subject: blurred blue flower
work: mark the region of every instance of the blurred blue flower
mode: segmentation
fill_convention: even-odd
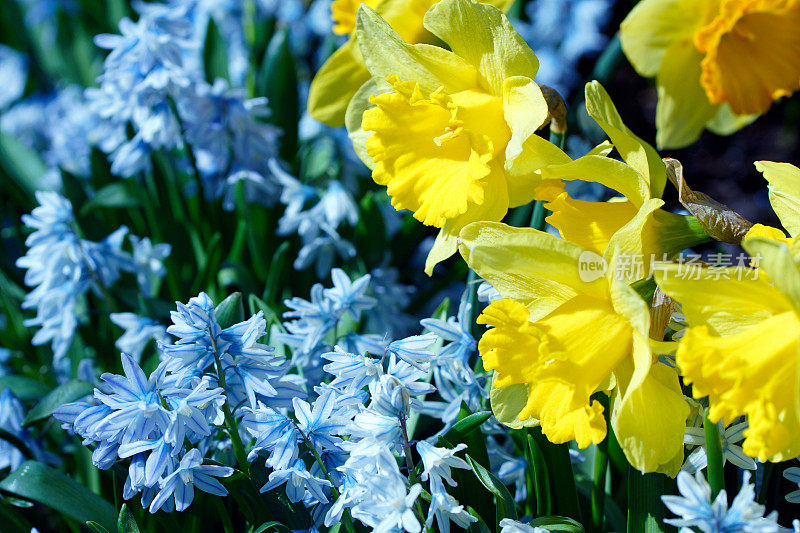
[[[9,388],[5,388],[0,394],[0,429],[17,438],[33,455],[32,459],[53,461],[53,458],[43,452],[40,445],[33,437],[29,429],[22,426],[25,418],[25,412],[21,402],[17,399]],[[8,468],[12,471],[16,470],[26,458],[23,454],[23,450],[18,449],[11,442],[4,440],[0,436],[0,471]]]
[[[59,363],[64,357],[71,343],[78,321],[78,303],[90,289],[99,293],[101,287],[109,287],[118,279],[123,270],[131,271],[132,265],[131,257],[121,249],[128,229],[123,226],[99,243],[79,238],[74,229],[74,219],[70,202],[56,193],[38,191],[35,196],[40,205],[32,210],[31,215],[23,215],[22,220],[25,225],[35,231],[26,238],[27,254],[16,261],[17,266],[27,270],[24,283],[35,288],[26,296],[22,305],[23,309],[36,309],[37,316],[24,322],[28,327],[39,327],[32,340],[34,345],[52,342],[55,362]]]
[[[169,256],[171,249],[171,245],[166,243],[153,244],[148,237],[140,238],[134,236],[130,237],[133,249],[133,264],[138,284],[140,289],[146,297],[155,297],[157,293],[160,281],[166,275],[166,268],[162,262]]]
[[[535,52],[539,60],[539,69],[536,81],[556,89],[565,99],[583,79],[578,73],[578,62],[582,57],[601,51],[608,39],[603,31],[611,16],[614,0],[532,0],[524,6],[528,22],[513,19],[512,24]]]
[[[166,327],[149,318],[139,316],[133,313],[112,313],[108,316],[112,322],[124,330],[123,334],[116,341],[115,345],[121,352],[130,355],[138,363],[140,360],[142,352],[149,341],[153,339],[158,343],[165,344],[169,342],[169,337],[166,331]]]
[[[0,79],[5,80],[0,89],[0,110],[4,109],[17,100],[24,94],[25,86],[27,81],[28,69],[27,61],[25,55],[8,46],[0,44]]]

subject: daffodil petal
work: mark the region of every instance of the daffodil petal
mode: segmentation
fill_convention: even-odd
[[[658,286],[668,295],[682,304],[682,311],[691,326],[707,325],[712,332],[718,335],[730,335],[757,324],[774,315],[791,310],[791,305],[781,292],[762,277],[752,277],[752,271],[733,268],[719,270],[719,279],[709,279],[707,275],[698,275],[684,265],[663,265],[655,270],[654,275]]]
[[[546,179],[559,179],[569,181],[578,179],[602,184],[622,194],[637,208],[650,198],[650,188],[648,183],[631,167],[619,161],[598,155],[587,155],[562,165],[551,165],[541,170],[542,177]]]
[[[684,147],[694,142],[700,135],[708,122],[712,120],[718,111],[718,106],[710,103],[700,82],[700,66],[703,56],[695,47],[691,40],[687,39],[673,42],[667,49],[656,78],[658,90],[658,102],[656,111],[657,145],[661,148],[675,149]]]
[[[385,78],[392,75],[398,76],[402,81],[416,81],[424,91],[431,92],[443,86],[449,92],[472,89],[477,86],[477,73],[476,69],[454,53],[439,47],[426,44],[407,44],[390,25],[373,10],[364,4],[358,9],[356,29],[359,45],[366,67],[372,76]]]
[[[552,235],[530,228],[517,228],[494,222],[476,222],[463,228],[459,236],[459,251],[469,266],[490,283],[506,298],[511,298],[527,304],[537,299],[537,293],[543,289],[559,288],[556,294],[547,293],[548,298],[560,293],[567,299],[579,292],[604,297],[606,293],[605,280],[583,282],[579,270],[579,259],[584,250],[575,244],[559,239]],[[551,282],[548,287],[543,281]]]
[[[706,20],[713,18],[713,11],[716,7],[716,2],[705,0],[642,0],[636,4],[620,26],[620,40],[623,51],[639,74],[644,77],[654,77],[658,71],[663,57],[670,44],[675,40],[690,39]]]
[[[674,477],[679,470],[683,461],[684,449],[683,439],[690,408],[682,393],[677,372],[673,369],[661,363],[656,363],[649,368],[645,379],[635,386],[630,381],[629,377],[632,373],[631,362],[627,361],[618,367],[616,374],[617,382],[621,392],[615,395],[612,406],[611,422],[616,436],[630,464],[642,472],[661,472]]]
[[[514,76],[523,76],[533,79],[538,70],[538,60],[533,52],[512,26],[504,14],[495,7],[472,0],[442,0],[432,6],[425,16],[424,25],[432,33],[448,44],[453,52],[476,67],[481,76],[482,88],[496,95],[502,95],[504,79]]]
[[[756,114],[748,115],[736,115],[727,103],[722,103],[718,108],[717,113],[707,125],[708,130],[720,136],[728,136],[748,125],[757,119],[760,115]]]
[[[636,207],[629,202],[595,202],[572,199],[567,192],[562,192],[546,204],[546,208],[553,213],[546,218],[547,222],[559,230],[560,235],[566,240],[577,244],[602,256],[605,251],[612,236],[630,221],[637,213]]]
[[[599,82],[594,81],[587,84],[585,88],[586,106],[587,112],[604,130],[624,160],[645,178],[649,184],[652,197],[660,197],[666,184],[666,167],[654,148],[631,132],[624,124],[616,108],[605,90]]]
[[[328,58],[316,74],[310,85],[307,108],[312,117],[331,126],[335,127],[343,125],[346,110],[351,99],[361,86],[370,79],[370,73],[362,63],[360,50],[352,37]]]
[[[522,154],[525,141],[537,131],[548,118],[548,109],[547,104],[539,86],[530,78],[522,76],[507,77],[503,82],[503,110],[505,119],[511,130],[512,134],[505,151],[505,167],[512,167],[516,159]]]
[[[800,237],[800,168],[787,163],[780,163],[765,161],[755,162],[756,169],[763,174],[769,185],[769,199],[774,211],[778,216],[782,224],[793,237]]]
[[[797,403],[800,392],[798,388],[800,347],[798,343],[800,320],[795,312],[789,311],[772,317],[732,335],[720,337],[711,335],[705,326],[690,328],[682,339],[675,358],[686,383],[692,384],[693,394],[697,399],[708,395],[710,405],[709,418],[715,422],[722,419],[728,422],[739,416],[748,416],[749,427],[745,432],[744,452],[763,461],[784,461],[800,454],[800,414]]]
[[[745,239],[742,245],[749,254],[758,257],[759,268],[766,271],[773,285],[779,289],[787,298],[796,311],[800,314],[800,265],[785,243],[771,239],[757,238]]]
[[[374,169],[375,163],[369,155],[366,148],[366,142],[371,133],[363,130],[362,126],[363,112],[375,106],[369,101],[371,96],[375,95],[386,94],[392,90],[392,86],[382,78],[372,78],[365,83],[361,87],[353,96],[347,108],[345,116],[345,123],[349,137],[353,145],[354,150],[363,163],[370,169]]]

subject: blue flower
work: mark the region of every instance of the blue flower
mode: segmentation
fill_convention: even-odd
[[[225,496],[229,493],[215,477],[229,477],[233,472],[233,468],[214,465],[204,465],[200,452],[196,449],[191,449],[181,459],[177,469],[159,482],[160,490],[153,500],[149,507],[151,513],[161,508],[171,496],[174,496],[175,510],[181,511],[187,508],[194,499],[194,486],[205,492],[219,496]]]
[[[0,88],[0,110],[4,109],[23,95],[27,79],[28,70],[27,65],[27,60],[23,54],[8,46],[4,45],[0,45],[0,77],[4,82]]]
[[[322,354],[322,358],[331,361],[322,368],[336,378],[330,383],[331,386],[344,388],[352,390],[359,390],[378,378],[383,372],[380,360],[374,358],[367,355],[360,355],[346,352],[337,345],[334,351]]]
[[[133,261],[135,274],[141,291],[148,297],[155,297],[158,291],[159,283],[166,273],[166,269],[163,262],[169,255],[171,251],[171,245],[164,243],[154,244],[146,237],[141,239],[135,236],[130,237],[133,249]]]
[[[679,472],[677,479],[680,496],[662,495],[662,500],[669,510],[680,517],[664,520],[668,524],[683,528],[695,527],[706,533],[761,532],[779,532],[776,510],[764,517],[765,508],[755,502],[755,490],[750,481],[750,472],[745,471],[742,486],[729,509],[726,492],[722,489],[712,503],[711,498],[711,489],[701,472],[697,472],[694,477],[685,472]]]
[[[0,392],[0,429],[15,437],[33,453],[35,458],[39,460],[53,460],[50,456],[43,452],[40,445],[33,437],[28,429],[23,427],[23,422],[25,418],[25,412],[21,402],[12,394],[11,389],[7,388]],[[25,459],[24,454],[11,443],[0,438],[0,471],[8,468],[12,471],[16,470]]]
[[[35,231],[26,238],[27,254],[16,261],[17,266],[27,270],[24,283],[35,288],[26,296],[22,305],[23,309],[36,308],[37,317],[25,321],[26,326],[40,327],[32,339],[34,346],[52,342],[55,363],[58,369],[69,347],[78,324],[78,304],[88,291],[93,290],[99,293],[101,287],[110,287],[120,276],[122,271],[131,271],[133,263],[130,256],[121,249],[128,229],[123,226],[99,243],[78,238],[73,226],[74,222],[71,202],[54,192],[37,191],[36,197],[40,205],[32,210],[31,215],[23,215],[22,220],[25,225]]]
[[[284,313],[284,319],[294,319],[283,324],[288,333],[278,337],[281,341],[295,348],[295,363],[302,364],[306,363],[312,352],[319,347],[324,337],[337,326],[345,313],[349,314],[354,320],[358,320],[362,311],[371,308],[375,303],[373,299],[365,295],[370,279],[369,274],[351,282],[345,273],[339,269],[332,269],[331,274],[333,281],[333,287],[325,290],[321,284],[313,285],[310,292],[311,301],[296,297],[284,302],[290,310]]]
[[[130,356],[121,354],[124,376],[106,373],[101,376],[106,385],[107,392],[95,391],[94,397],[113,411],[103,419],[100,431],[121,434],[120,442],[124,444],[140,440],[145,440],[156,427],[163,431],[168,427],[169,419],[166,409],[162,406],[159,391],[159,381],[162,377],[165,369],[163,364],[147,378],[145,374]]]
[[[169,342],[169,338],[166,327],[149,318],[139,316],[133,313],[112,313],[108,316],[112,322],[125,330],[116,342],[115,345],[120,351],[131,356],[138,362],[145,347],[152,338],[158,343],[165,344]]]
[[[242,420],[242,427],[256,439],[248,455],[248,460],[252,462],[263,449],[271,452],[266,464],[276,470],[287,469],[299,457],[298,441],[300,435],[294,422],[287,416],[261,404],[256,409],[244,407],[245,414]]]
[[[306,402],[296,397],[293,402],[294,412],[297,419],[297,426],[306,439],[308,444],[314,447],[318,453],[330,450],[337,450],[337,444],[342,440],[336,435],[342,435],[347,425],[348,419],[336,413],[336,397],[331,391],[327,391],[315,400],[312,407]]]
[[[308,505],[315,503],[327,503],[328,499],[324,489],[332,486],[329,481],[314,476],[306,467],[302,459],[297,459],[291,466],[285,469],[275,470],[269,475],[269,480],[259,491],[264,492],[271,490],[285,483],[287,496],[291,502],[295,503],[303,500]]]
[[[477,342],[472,335],[471,331],[472,323],[472,305],[469,301],[469,288],[462,294],[457,315],[446,320],[428,318],[421,320],[420,324],[448,343],[438,353],[436,358],[437,363],[442,359],[451,358],[456,365],[468,366],[473,355],[477,349]]]
[[[452,487],[458,485],[452,477],[451,468],[471,469],[469,464],[464,460],[454,455],[458,452],[466,449],[466,444],[459,444],[452,449],[435,447],[424,441],[419,441],[416,446],[424,467],[421,477],[422,481],[430,481],[431,490],[436,492],[444,490],[445,482]]]

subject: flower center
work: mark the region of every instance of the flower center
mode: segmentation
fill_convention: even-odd
[[[494,168],[501,166],[511,133],[505,121],[501,98],[471,89],[450,94],[442,87],[429,92],[420,87],[416,81],[402,81],[395,75],[387,78],[395,91],[371,97],[374,107],[363,114],[362,129],[375,132],[366,141],[367,152],[376,164],[372,177],[378,184],[386,186],[395,208],[413,210],[415,218],[426,224],[441,227],[449,220],[463,214],[472,206],[483,204],[485,190]]]
[[[723,0],[718,14],[714,20],[697,32],[694,38],[695,47],[705,56],[702,62],[701,83],[711,104],[728,103],[734,112],[741,115],[763,113],[769,109],[773,100],[790,94],[800,88],[800,3],[794,0]]]

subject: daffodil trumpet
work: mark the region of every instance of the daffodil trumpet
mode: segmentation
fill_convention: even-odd
[[[610,395],[610,421],[629,462],[643,472],[664,472],[675,476],[683,461],[683,434],[690,409],[683,396],[675,369],[660,361],[651,348],[651,317],[647,304],[630,285],[631,280],[615,276],[616,266],[624,255],[627,239],[623,233],[613,239],[604,258],[575,244],[534,229],[512,227],[492,222],[477,222],[464,227],[459,238],[459,251],[469,266],[494,286],[503,298],[490,304],[477,320],[491,327],[482,336],[478,346],[485,368],[494,370],[491,397],[492,410],[499,421],[512,427],[540,425],[544,434],[555,444],[575,440],[580,448],[603,441],[608,431],[601,403],[591,399],[594,394]],[[607,262],[607,272],[583,268],[587,261]]]
[[[372,171],[374,182],[386,186],[394,208],[411,210],[417,220],[440,229],[424,269],[429,275],[436,264],[456,253],[458,232],[468,223],[481,220],[500,221],[510,208],[529,203],[541,178],[536,171],[549,164],[570,162],[570,158],[560,149],[535,133],[553,118],[546,99],[534,78],[538,69],[538,59],[498,8],[471,0],[441,0],[428,10],[422,22],[426,30],[449,46],[449,50],[425,44],[409,44],[375,11],[363,4],[357,13],[356,34],[365,65],[373,77],[357,91],[347,110],[346,123],[355,150]]]

